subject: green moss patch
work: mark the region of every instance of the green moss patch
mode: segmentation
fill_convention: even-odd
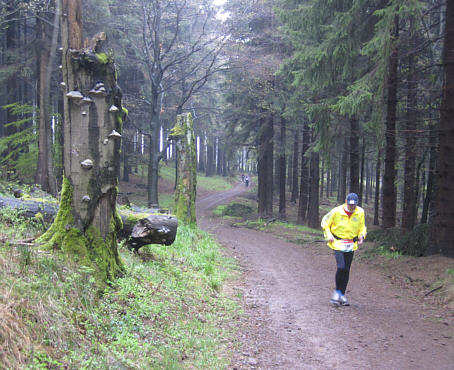
[[[96,279],[101,287],[106,282],[112,280],[122,273],[123,265],[119,257],[117,250],[116,231],[122,223],[121,218],[115,213],[112,217],[109,236],[105,239],[101,236],[99,231],[95,227],[91,226],[84,232],[74,227],[74,218],[72,212],[72,187],[68,179],[64,178],[59,210],[53,224],[36,242],[41,243],[40,248],[46,250],[60,250],[81,264],[93,268],[95,272]]]

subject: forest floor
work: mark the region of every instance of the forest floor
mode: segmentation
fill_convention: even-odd
[[[368,253],[374,246],[369,241],[355,254],[347,294],[352,306],[336,308],[329,303],[334,283],[335,261],[331,250],[322,242],[292,243],[285,240],[312,238],[287,228],[280,233],[275,227],[272,234],[235,226],[235,220],[213,216],[211,211],[218,205],[227,203],[251,193],[240,182],[232,190],[216,194],[200,196],[197,204],[198,224],[224,246],[227,253],[238,260],[242,272],[241,277],[225,288],[235,297],[240,297],[244,312],[240,319],[238,331],[240,346],[236,350],[230,369],[454,369],[454,311],[453,272],[454,260],[439,256],[390,258]]]

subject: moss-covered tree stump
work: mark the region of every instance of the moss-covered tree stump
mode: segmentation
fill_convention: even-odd
[[[115,68],[112,58],[104,53],[100,53],[100,47],[106,35],[101,34],[95,39],[82,43],[81,10],[79,1],[70,1],[62,0],[61,28],[63,52],[64,100],[64,182],[59,211],[53,224],[40,240],[48,248],[61,250],[73,256],[84,263],[93,267],[99,280],[105,281],[115,278],[122,270],[122,264],[117,251],[117,230],[121,222],[116,212],[117,180],[119,172],[120,146],[123,112],[121,101],[121,92],[116,82]]]

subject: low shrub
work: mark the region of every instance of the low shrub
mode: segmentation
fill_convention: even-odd
[[[248,205],[239,203],[231,203],[224,208],[223,213],[224,216],[239,217],[247,217],[247,216],[252,214],[254,211],[252,207]]]
[[[419,224],[411,232],[403,233],[400,228],[374,230],[368,233],[368,241],[375,241],[378,247],[398,252],[406,255],[415,256],[422,256],[425,254],[428,242],[430,225],[426,224]]]

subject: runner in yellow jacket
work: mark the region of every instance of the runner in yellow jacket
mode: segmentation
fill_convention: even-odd
[[[336,283],[336,288],[331,299],[331,304],[348,306],[349,302],[345,296],[345,293],[349,278],[349,274],[354,252],[358,247],[358,245],[362,244],[367,233],[364,211],[362,208],[357,206],[358,200],[358,196],[354,193],[349,193],[347,197],[345,204],[336,207],[323,217],[321,224],[326,239],[330,248],[334,250],[336,260],[337,268],[335,279]]]

